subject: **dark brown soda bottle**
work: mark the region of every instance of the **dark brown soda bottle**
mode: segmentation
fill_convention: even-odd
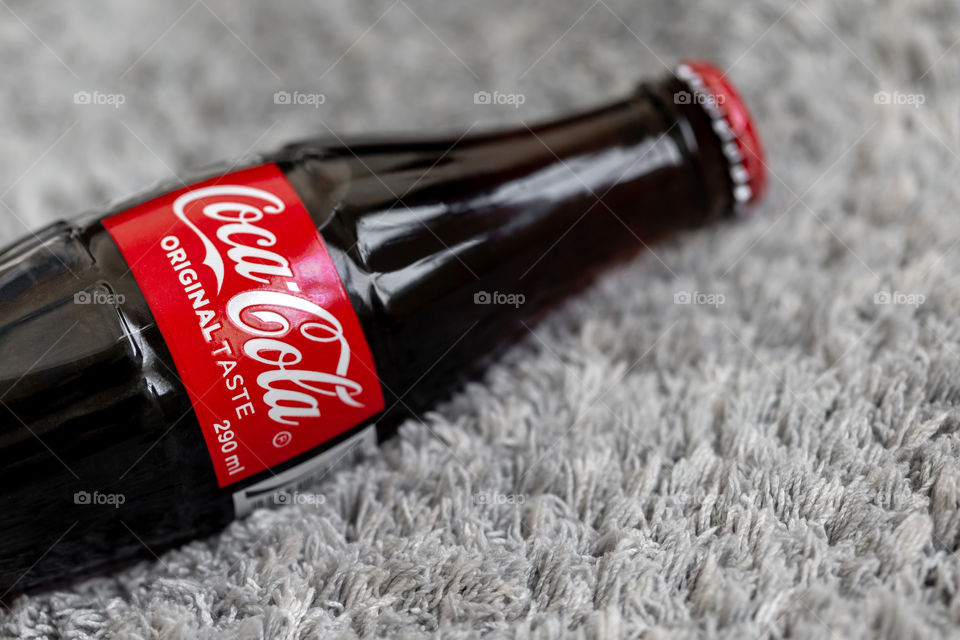
[[[451,139],[303,141],[266,155],[249,166],[211,172],[188,185],[174,185],[101,213],[51,225],[0,252],[0,598],[94,572],[212,533],[257,507],[277,504],[364,445],[390,436],[398,424],[441,401],[553,303],[575,291],[607,264],[668,233],[725,218],[754,205],[764,189],[765,176],[759,140],[744,105],[721,72],[705,62],[687,62],[663,80],[644,84],[624,100],[535,127]]]

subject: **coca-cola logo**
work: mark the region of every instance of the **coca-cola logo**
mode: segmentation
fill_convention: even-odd
[[[369,418],[385,406],[374,362],[361,326],[330,253],[298,195],[275,163],[245,169],[160,196],[103,221],[127,260],[162,333],[200,425],[221,488],[324,444]]]
[[[228,321],[250,336],[240,347],[247,357],[270,368],[256,376],[270,419],[280,424],[297,425],[302,418],[318,418],[321,414],[317,396],[335,397],[344,404],[353,407],[364,406],[355,398],[363,392],[362,384],[347,377],[352,352],[340,321],[326,309],[308,299],[292,293],[301,291],[288,258],[276,251],[277,237],[272,231],[259,224],[269,215],[279,215],[286,209],[283,201],[273,193],[243,185],[216,185],[191,191],[178,197],[172,205],[174,213],[200,240],[205,250],[203,262],[215,276],[217,295],[221,292],[227,275],[222,247],[235,275],[254,283],[252,289],[233,294],[225,305]],[[335,346],[334,371],[319,371],[305,368],[303,353],[296,343],[298,339]],[[263,287],[279,280],[291,291],[271,290]],[[199,216],[197,222],[192,221],[189,214]]]

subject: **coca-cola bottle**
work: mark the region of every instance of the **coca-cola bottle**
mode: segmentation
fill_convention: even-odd
[[[757,202],[765,181],[760,143],[744,105],[721,71],[705,62],[686,62],[670,77],[642,85],[629,98],[539,126],[455,139],[308,141],[292,144],[240,168],[222,169],[99,213],[49,226],[0,252],[0,596],[105,568],[213,532],[257,507],[283,502],[283,493],[323,475],[333,464],[394,431],[400,421],[436,404],[554,302],[576,290],[602,267],[663,234],[725,218]]]

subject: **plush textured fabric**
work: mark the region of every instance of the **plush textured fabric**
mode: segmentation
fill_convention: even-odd
[[[454,129],[535,120],[618,96],[686,55],[712,59],[729,71],[756,114],[769,152],[772,188],[764,206],[749,220],[695,232],[639,255],[549,317],[476,382],[358,466],[326,480],[323,503],[259,512],[216,535],[119,572],[11,601],[0,612],[0,637],[254,638],[475,636],[485,632],[514,637],[928,637],[960,633],[960,413],[960,252],[957,219],[960,119],[960,6],[937,1],[655,2],[286,2],[239,5],[225,1],[37,3],[7,1],[0,8],[0,50],[4,81],[0,97],[0,240],[91,208],[204,164],[315,133]],[[520,107],[474,104],[473,93],[481,90],[523,94]],[[274,104],[275,90],[324,94],[319,107]],[[673,304],[680,290],[723,296],[723,305]],[[124,95],[123,105],[73,103],[79,91]]]

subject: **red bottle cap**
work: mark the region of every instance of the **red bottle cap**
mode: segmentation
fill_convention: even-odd
[[[714,129],[723,142],[723,151],[730,163],[730,171],[736,204],[753,205],[764,196],[768,180],[765,156],[755,123],[738,92],[722,70],[712,63],[700,60],[684,60],[678,66],[676,76],[687,83],[695,93],[701,93],[698,101],[714,120]]]

